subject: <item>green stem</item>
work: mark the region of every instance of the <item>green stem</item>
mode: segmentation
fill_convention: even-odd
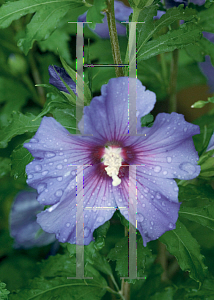
[[[170,76],[169,94],[168,113],[175,112],[177,108],[177,102],[176,91],[177,81],[178,65],[179,51],[180,50],[176,49],[172,52],[172,58]]]
[[[165,54],[163,53],[160,54],[160,59],[162,72],[163,80],[164,80],[165,88],[169,87],[168,86],[168,75],[167,66],[165,58]]]
[[[137,22],[138,20],[139,14],[141,10],[135,7],[134,9],[133,7],[133,11],[132,18],[131,22]],[[129,62],[129,42],[128,42],[126,51],[124,64],[128,64]],[[127,77],[128,73],[128,69],[129,68],[125,67],[125,74]],[[132,34],[130,31],[129,34],[130,38],[132,35]]]
[[[116,24],[114,10],[114,0],[107,0],[107,13],[106,11],[107,16],[109,31],[110,38],[112,51],[114,62],[117,65],[121,65],[122,63],[119,45],[118,37],[116,28]],[[117,77],[121,77],[124,76],[122,67],[115,67],[115,72]]]

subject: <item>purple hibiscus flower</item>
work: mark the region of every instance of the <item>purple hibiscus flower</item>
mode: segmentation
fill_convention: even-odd
[[[36,215],[44,209],[44,205],[40,204],[36,199],[38,195],[36,192],[22,191],[16,197],[12,206],[10,214],[10,232],[11,236],[15,239],[14,248],[25,248],[38,247],[42,246],[47,245],[55,241],[55,235],[44,232],[38,233],[41,228],[36,221]]]
[[[138,79],[136,84],[137,97],[136,101],[137,131],[140,136],[128,136],[128,128],[129,82],[136,79],[122,77],[109,80],[108,84],[101,86],[101,96],[93,98],[90,105],[84,108],[84,118],[79,123],[80,131],[85,134],[94,136],[78,136],[72,135],[52,117],[44,117],[37,132],[30,142],[23,145],[33,154],[34,160],[25,168],[28,175],[27,183],[37,189],[39,195],[37,199],[42,205],[53,205],[39,214],[37,220],[41,227],[49,233],[55,233],[60,242],[76,243],[76,165],[92,165],[84,167],[84,245],[89,244],[93,238],[93,231],[112,217],[116,209],[121,209],[121,213],[128,219],[129,165],[136,165],[137,207],[137,227],[143,238],[144,244],[161,236],[164,232],[174,229],[180,205],[178,201],[178,187],[173,178],[189,180],[198,176],[201,167],[197,165],[198,156],[192,140],[192,136],[199,133],[199,127],[185,121],[184,116],[176,113],[169,114],[165,113],[159,113],[152,127],[148,128],[139,126],[141,117],[149,113],[153,108],[156,100],[153,92],[146,90]]]
[[[59,90],[64,92],[69,93],[69,92],[64,83],[65,82],[73,91],[76,95],[76,84],[71,78],[68,74],[65,69],[57,66],[49,66],[48,69],[50,77],[49,79],[49,83],[53,85],[59,89]],[[64,82],[60,79],[62,78],[64,81]]]
[[[126,29],[125,25],[124,25],[119,22],[124,21],[129,21],[129,16],[133,11],[133,9],[123,4],[123,2],[117,1],[115,1],[114,4],[115,16],[116,22],[116,26],[118,35],[126,35]],[[106,14],[104,14],[103,23],[100,23],[96,24],[96,26],[94,30],[90,29],[102,38],[109,38],[109,34],[108,23]],[[78,21],[86,22],[87,11],[84,14],[79,16],[78,19]]]

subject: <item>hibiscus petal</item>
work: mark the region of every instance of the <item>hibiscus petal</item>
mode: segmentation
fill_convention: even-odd
[[[93,240],[93,232],[95,229],[103,224],[112,217],[116,208],[113,194],[111,190],[111,179],[101,181],[100,177],[96,175],[96,166],[87,168],[84,172],[84,202],[83,206],[84,224],[84,244],[87,245]],[[77,211],[76,200],[76,194],[71,195],[69,188],[65,188],[63,201],[49,208],[45,211],[39,214],[37,220],[41,227],[47,232],[56,233],[56,238],[61,242],[68,242],[72,244],[76,243],[76,220],[80,219],[76,216]]]
[[[92,100],[90,106],[84,107],[84,117],[79,123],[79,128],[83,134],[83,121],[84,119],[84,134],[93,134],[94,137],[98,137],[110,141],[121,139],[123,135],[128,134],[128,116],[129,94],[129,87],[134,85],[128,83],[135,81],[135,78],[122,77],[114,78],[109,80],[108,84],[102,86],[101,91],[101,96],[95,97]],[[136,115],[138,117],[137,124],[138,128],[140,128],[140,118],[150,112],[153,108],[156,100],[153,92],[144,90],[146,89],[139,80],[136,80],[136,94],[137,92],[136,106],[137,110]]]
[[[71,193],[75,195],[76,177],[76,165],[83,165],[91,164],[91,160],[89,156],[91,152],[91,147],[96,145],[96,139],[93,139],[93,145],[90,137],[79,137],[72,135],[61,125],[53,118],[44,117],[38,130],[33,139],[28,143],[24,144],[24,147],[28,149],[35,158],[26,168],[26,170],[28,177],[27,183],[38,191],[38,201],[45,205],[50,205],[55,204],[62,200],[64,191],[66,187],[70,187]]]
[[[14,248],[26,248],[37,247],[47,245],[55,241],[55,237],[54,235],[43,232],[37,237],[36,236],[37,232],[41,229],[39,225],[36,221],[36,216],[38,212],[43,210],[44,206],[39,203],[36,199],[38,194],[35,192],[21,191],[16,197],[12,206],[10,214],[10,232],[11,236],[15,239],[15,243]]]
[[[91,156],[92,148],[97,145],[97,140],[93,137],[79,137],[72,135],[53,118],[44,117],[36,134],[30,142],[24,145],[32,154],[36,158],[25,168],[28,175],[27,183],[31,186],[37,189],[39,195],[37,199],[40,203],[52,206],[39,214],[38,221],[42,228],[49,233],[56,233],[56,237],[62,242],[66,242],[75,243],[76,233],[76,185],[77,167],[73,165],[92,165],[92,160]],[[115,210],[115,203],[113,195],[110,189],[112,180],[109,176],[105,175],[105,180],[102,184],[103,177],[101,177],[99,163],[94,166],[84,166],[84,199],[85,217],[84,221],[85,235],[85,245],[91,242],[94,229],[98,227],[111,218]]]
[[[176,113],[168,114],[162,113],[157,116],[153,125],[151,128],[142,128],[141,131],[142,137],[136,138],[132,138],[126,141],[128,147],[131,145],[133,150],[136,154],[135,165],[144,164],[143,172],[151,177],[170,178],[176,178],[188,180],[194,178],[200,174],[200,166],[197,165],[198,155],[196,151],[192,140],[192,136],[200,133],[199,126],[188,123],[184,120],[184,116]]]
[[[158,238],[166,231],[174,229],[178,216],[178,212],[180,207],[180,203],[178,203],[178,187],[174,180],[157,178],[158,179],[154,181],[138,170],[143,167],[137,167],[137,171],[136,175],[137,181],[137,213],[136,217],[137,223],[137,228],[140,232],[143,238],[144,247],[150,241]],[[115,198],[118,206],[121,212],[128,221],[130,219],[129,214],[133,213],[133,206],[131,200],[128,200],[128,179],[126,179],[126,183],[123,182],[122,188],[118,187],[114,189]]]

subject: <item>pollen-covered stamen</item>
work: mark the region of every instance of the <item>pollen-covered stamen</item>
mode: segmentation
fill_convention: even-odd
[[[122,148],[113,147],[109,147],[111,146],[105,148],[103,157],[102,158],[102,162],[108,167],[105,167],[105,169],[108,175],[113,178],[112,184],[113,186],[117,186],[121,183],[121,179],[118,176],[120,167],[122,162],[121,149]]]

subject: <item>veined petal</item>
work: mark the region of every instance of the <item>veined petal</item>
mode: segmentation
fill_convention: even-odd
[[[38,212],[43,210],[44,206],[40,204],[37,200],[37,192],[21,191],[16,197],[12,206],[10,214],[10,232],[11,236],[15,239],[15,243],[14,248],[26,248],[37,247],[47,245],[55,241],[55,236],[44,232],[41,232],[37,238],[36,233],[41,229],[39,225],[36,221],[36,216]]]
[[[77,165],[84,165],[84,212],[85,244],[90,243],[93,237],[93,231],[98,227],[110,219],[115,210],[115,201],[111,189],[111,183],[112,179],[108,176],[103,167],[100,167],[101,162],[94,165],[93,164],[96,159],[96,153],[97,139],[89,137],[79,137],[71,134],[53,118],[44,117],[36,134],[29,143],[24,145],[32,154],[36,158],[25,168],[28,175],[27,183],[38,190],[38,196],[37,200],[44,205],[53,205],[38,215],[38,222],[43,229],[47,232],[56,234],[57,239],[62,242],[66,242],[75,243],[76,233],[76,215],[78,202],[76,204],[76,185]]]
[[[137,167],[136,177],[137,187],[137,212],[136,216],[137,224],[137,228],[140,232],[143,238],[144,247],[150,241],[158,238],[165,232],[169,230],[175,229],[175,224],[177,220],[180,203],[178,203],[178,187],[174,180],[157,178],[157,180],[153,180],[139,171],[143,167]],[[120,211],[128,221],[130,219],[129,214],[133,212],[132,200],[128,199],[129,195],[128,180],[127,178],[124,182],[122,188],[116,187],[114,190],[115,198]]]
[[[91,153],[91,148],[96,145],[96,139],[93,139],[93,144],[90,137],[79,137],[71,134],[60,124],[54,118],[44,117],[38,130],[34,137],[33,137],[29,143],[24,144],[24,147],[30,151],[35,158],[26,168],[26,170],[28,177],[27,183],[38,191],[38,201],[45,205],[50,205],[55,204],[62,200],[63,198],[64,191],[67,186],[71,187],[75,187],[76,183],[76,173],[77,165],[87,165],[92,163],[90,155]]]
[[[101,179],[97,174],[95,165],[91,167],[87,167],[84,171],[84,202],[83,206],[84,224],[84,244],[87,245],[93,240],[93,232],[95,229],[103,224],[112,217],[116,209],[116,205],[111,187],[112,187],[110,178],[105,180]],[[76,243],[76,222],[78,222],[79,217],[77,214],[77,209],[78,203],[76,203],[76,188],[75,193],[71,193],[69,186],[65,188],[64,193],[63,201],[47,209],[39,214],[37,220],[41,227],[47,232],[56,234],[56,238],[61,242],[68,242],[72,244]]]
[[[142,169],[144,174],[151,176],[151,178],[155,177],[164,178],[176,178],[188,180],[197,177],[200,172],[200,166],[197,165],[198,155],[196,151],[192,140],[192,136],[200,132],[199,126],[191,124],[185,121],[183,115],[175,113],[170,114],[162,113],[157,116],[153,125],[151,128],[142,128],[141,131],[142,137],[133,137],[129,140],[126,141],[126,145],[131,148],[135,154],[135,158],[132,164],[143,165]]]
[[[84,117],[79,123],[79,128],[83,134],[83,121],[84,123],[84,134],[93,134],[93,136],[110,141],[123,140],[128,133],[128,112],[129,98],[130,86],[135,87],[132,83],[136,83],[136,106],[137,110],[136,115],[138,117],[136,126],[140,127],[140,118],[149,113],[153,109],[156,99],[155,94],[150,91],[146,91],[145,88],[140,81],[133,78],[124,77],[114,78],[109,80],[108,84],[102,86],[101,91],[101,96],[95,97],[92,100],[90,106],[84,107]]]

